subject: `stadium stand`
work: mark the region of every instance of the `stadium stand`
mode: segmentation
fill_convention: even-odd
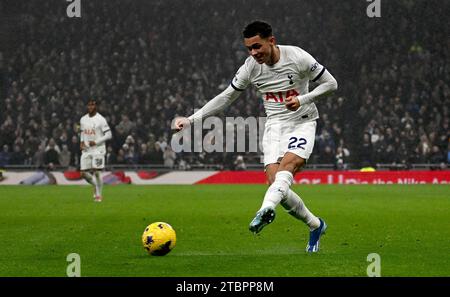
[[[341,169],[371,166],[380,168],[403,169],[413,168],[419,164],[433,168],[446,168],[449,163],[449,108],[450,104],[449,27],[433,15],[433,6],[440,5],[445,12],[450,10],[450,1],[383,1],[383,15],[380,19],[366,17],[366,1],[346,1],[335,5],[335,1],[318,1],[308,2],[288,0],[276,5],[273,1],[237,0],[134,1],[128,0],[82,1],[82,18],[67,18],[65,1],[18,1],[4,0],[0,12],[0,167],[27,165],[37,167],[50,163],[77,167],[80,154],[77,133],[79,119],[86,112],[85,103],[88,97],[96,97],[100,102],[99,110],[107,119],[114,133],[108,147],[107,164],[123,166],[153,165],[187,169],[195,167],[233,169],[238,153],[191,153],[175,154],[170,150],[171,120],[177,115],[189,115],[224,88],[247,56],[240,33],[246,23],[255,19],[263,19],[272,23],[278,43],[298,45],[312,54],[330,70],[339,82],[339,89],[337,93],[317,103],[320,114],[316,143],[309,166]],[[220,116],[265,116],[257,93],[250,88]],[[260,163],[260,153],[243,154],[247,168]],[[360,9],[360,14],[354,13],[355,7]]]

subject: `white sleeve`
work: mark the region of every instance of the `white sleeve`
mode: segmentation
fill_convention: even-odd
[[[80,142],[84,142],[85,138],[84,135],[83,122],[81,119],[80,124],[80,129],[79,127],[80,131]]]
[[[239,68],[230,84],[234,89],[238,91],[242,91],[246,89],[250,83],[250,73],[248,69],[248,65],[247,61]]]
[[[104,135],[96,140],[96,145],[100,145],[102,144],[107,140],[108,140],[112,138],[112,134],[110,130],[108,130]]]
[[[101,123],[101,129],[103,133],[103,136],[95,140],[97,145],[103,144],[106,140],[108,140],[112,138],[112,133],[111,133],[109,125],[107,123],[106,119],[102,118]]]
[[[315,81],[320,84],[315,88],[315,89],[308,93],[300,96],[298,97],[300,105],[301,106],[310,103],[316,98],[327,94],[336,90],[337,90],[338,86],[336,79],[324,68],[324,70],[321,74],[321,76]]]
[[[241,90],[235,89],[239,87],[237,87],[230,84],[225,90],[208,102],[199,110],[189,117],[188,118],[191,123],[195,121],[200,120],[206,117],[216,114],[224,109],[237,99],[241,93]]]
[[[300,106],[310,103],[316,98],[319,97],[326,95],[331,92],[336,91],[338,86],[337,83],[336,79],[324,68],[324,70],[321,75],[316,81],[319,84],[315,89],[308,93],[300,96],[298,99],[300,103]]]
[[[312,102],[314,98],[321,96],[333,91],[337,90],[338,85],[336,80],[327,70],[324,66],[317,62],[315,58],[305,51],[299,48],[297,57],[298,59],[297,63],[298,63],[299,72],[310,80],[319,84],[314,90],[306,94],[302,95],[298,97],[301,106]]]
[[[106,119],[103,118],[102,121],[101,125],[101,129],[104,134],[108,131],[110,131],[110,128],[108,124],[107,123]]]
[[[319,63],[318,63],[314,57],[307,52],[300,48],[297,48],[296,55],[297,64],[300,74],[308,78],[309,80],[314,82],[318,80],[323,74],[326,68]]]

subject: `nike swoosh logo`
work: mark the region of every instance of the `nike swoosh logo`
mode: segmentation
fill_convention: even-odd
[[[255,84],[259,87],[263,85],[262,83],[257,83]]]

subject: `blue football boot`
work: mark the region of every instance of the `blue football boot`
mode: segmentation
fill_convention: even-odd
[[[306,248],[307,253],[308,252],[317,252],[319,249],[320,238],[325,232],[327,228],[327,224],[320,218],[319,217],[320,222],[320,226],[314,230],[310,231],[310,235],[308,244]]]

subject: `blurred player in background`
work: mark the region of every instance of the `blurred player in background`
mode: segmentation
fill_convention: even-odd
[[[277,45],[270,24],[260,21],[256,21],[247,25],[243,31],[244,43],[250,55],[239,69],[231,83],[224,91],[211,100],[197,112],[187,118],[176,118],[175,123],[175,129],[179,131],[196,121],[220,112],[235,100],[250,85],[254,86],[261,94],[267,116],[263,142],[264,163],[266,175],[270,185],[266,193],[261,207],[250,224],[249,228],[254,234],[258,233],[268,224],[274,220],[276,207],[279,203],[294,217],[303,221],[310,229],[309,241],[306,248],[307,252],[318,252],[320,236],[325,233],[327,226],[325,222],[310,212],[300,197],[290,189],[294,179],[294,175],[305,165],[312,152],[314,144],[317,120],[319,116],[314,100],[337,90],[337,82],[331,74],[308,53],[299,47],[283,45]],[[317,82],[318,86],[309,93],[309,81]]]
[[[101,114],[97,112],[97,103],[95,99],[89,99],[87,106],[88,113],[81,118],[80,123],[80,147],[82,154],[80,160],[80,169],[82,177],[89,183],[94,186],[94,201],[98,202],[102,202],[102,191],[103,183],[100,171],[104,170],[106,149],[105,142],[113,137],[106,120]]]

